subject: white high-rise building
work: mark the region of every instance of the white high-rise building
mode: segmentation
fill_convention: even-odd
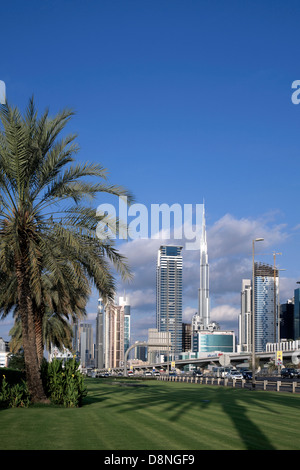
[[[239,317],[239,333],[238,352],[252,352],[252,316],[252,283],[250,279],[242,279],[241,300],[241,311]]]
[[[255,303],[255,348],[256,352],[265,351],[267,343],[276,343],[278,334],[277,328],[278,322],[278,313],[277,304],[279,284],[278,270],[272,266],[262,263],[255,263],[254,291]]]
[[[163,331],[159,331],[155,328],[150,328],[152,329],[148,329],[148,362],[151,363],[161,362],[163,359],[163,357],[168,355],[169,347],[171,343],[171,332]],[[165,344],[165,348],[156,346],[159,344]]]
[[[200,280],[199,297],[198,311],[199,319],[203,326],[201,327],[205,330],[207,330],[210,323],[210,311],[209,288],[209,269],[207,247],[206,231],[205,214],[204,204],[203,207],[202,232],[200,247]]]
[[[129,350],[130,344],[130,337],[131,329],[130,318],[131,320],[130,311],[130,302],[128,297],[124,294],[124,297],[119,297],[119,306],[122,306],[124,309],[124,355],[126,352],[128,348]]]
[[[171,345],[171,353],[181,353],[182,347],[182,253],[182,246],[169,245],[165,245],[160,247],[158,252],[156,278],[156,293],[157,297],[156,310],[156,324],[158,332],[165,332],[170,333]]]
[[[279,287],[279,283],[278,270],[273,267],[263,263],[255,263],[254,278],[255,283],[254,288],[255,316],[255,351],[260,352],[265,351],[267,343],[276,343],[278,336],[278,309],[277,303]],[[248,352],[252,351],[252,282],[248,279],[242,280],[241,305],[241,313],[239,319],[239,337],[238,352]]]
[[[104,349],[104,327],[105,309],[102,298],[98,298],[98,310],[96,320],[96,337],[95,354],[96,364],[97,368],[101,369],[103,368],[105,363],[104,354],[105,350]]]

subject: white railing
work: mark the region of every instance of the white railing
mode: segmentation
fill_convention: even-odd
[[[227,378],[201,377],[179,376],[172,376],[162,375],[158,377],[157,376],[157,380],[168,381],[183,382],[200,384],[207,385],[230,386],[234,388],[238,385],[240,385],[240,388],[247,388],[252,387],[252,382],[247,381],[243,379],[241,380],[237,380],[235,379],[231,380]],[[300,393],[300,384],[296,381],[288,382],[277,380],[279,381],[263,380],[257,380],[255,383],[257,389],[264,390],[270,390],[280,392],[284,392]]]

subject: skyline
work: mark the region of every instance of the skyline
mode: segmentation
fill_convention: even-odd
[[[33,93],[40,113],[48,106],[52,115],[64,107],[72,107],[77,112],[67,128],[67,132],[78,132],[79,160],[100,163],[109,170],[109,182],[123,185],[133,193],[135,200],[149,208],[151,204],[198,204],[205,199],[207,236],[210,275],[211,321],[218,321],[223,329],[237,329],[242,278],[251,278],[251,242],[256,236],[266,239],[256,249],[256,260],[273,264],[273,251],[283,253],[277,257],[278,266],[286,270],[280,274],[280,295],[282,303],[292,296],[300,276],[300,223],[298,214],[300,133],[300,106],[292,102],[294,80],[300,79],[298,56],[300,6],[298,1],[219,1],[151,1],[83,2],[79,1],[27,2],[16,0],[2,7],[0,79],[5,82],[8,102],[23,109]],[[136,277],[130,285],[119,282],[117,296],[122,296],[125,288],[131,302],[133,340],[143,339],[147,328],[155,326],[155,270],[158,245],[175,241],[147,239],[116,242],[120,251],[127,256]],[[183,250],[183,319],[187,320],[197,311],[199,280],[199,251]],[[88,320],[95,321],[99,296],[95,291],[88,304]],[[0,334],[5,340],[12,324],[11,318],[0,322]],[[95,201],[95,210],[100,203],[112,201],[109,197]]]

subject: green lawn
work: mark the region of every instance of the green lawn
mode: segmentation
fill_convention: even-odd
[[[38,450],[102,450],[238,450],[261,449],[265,450],[300,449],[300,396],[286,393],[266,392],[182,383],[153,381],[123,381],[109,379],[87,379],[88,395],[82,408],[72,409],[44,406],[21,409],[0,410],[0,450]]]

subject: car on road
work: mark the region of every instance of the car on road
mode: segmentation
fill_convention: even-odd
[[[243,375],[238,371],[237,370],[234,370],[230,371],[230,372],[226,374],[226,378],[238,380],[242,380],[243,379]]]
[[[298,370],[297,370],[293,368],[283,368],[281,371],[281,377],[284,378],[298,378],[299,376]]]
[[[248,370],[243,370],[245,371],[242,371],[243,378],[246,380],[251,380],[252,378],[252,371]]]
[[[198,377],[202,377],[203,375],[203,373],[199,370],[194,370],[193,372],[193,376]]]
[[[153,374],[155,376],[160,376],[160,372],[158,371],[154,371]]]
[[[144,375],[147,376],[152,376],[152,372],[148,371],[146,371]]]

